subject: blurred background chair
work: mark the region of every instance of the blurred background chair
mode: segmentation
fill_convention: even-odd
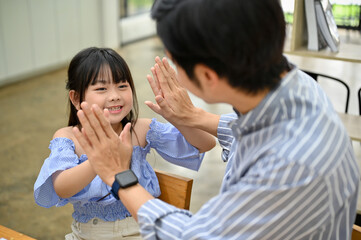
[[[349,102],[350,96],[350,89],[348,85],[345,82],[340,79],[330,76],[327,75],[314,72],[302,70],[303,71],[310,76],[316,81],[318,82],[320,76],[321,77],[324,79],[326,79],[333,80],[341,84],[346,90],[346,97],[345,102],[344,113],[348,113]],[[361,113],[361,106],[360,108],[360,115]]]
[[[358,91],[358,95],[357,93],[358,97],[358,109],[360,116],[361,114],[361,87]]]

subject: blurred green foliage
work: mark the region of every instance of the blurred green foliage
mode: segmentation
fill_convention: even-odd
[[[333,16],[334,16],[336,24],[339,26],[352,27],[358,27],[360,23],[360,6],[358,5],[346,5],[334,4],[332,7]]]

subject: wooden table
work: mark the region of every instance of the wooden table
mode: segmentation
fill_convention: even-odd
[[[348,114],[342,113],[338,113],[340,118],[344,125],[349,135],[352,140],[359,141],[361,142],[361,116],[357,115]]]
[[[20,233],[8,228],[1,225],[0,226],[0,239],[3,238],[7,239],[8,240],[37,240],[35,239],[30,237],[21,233]]]

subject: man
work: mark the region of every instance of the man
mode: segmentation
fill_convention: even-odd
[[[129,125],[125,127],[119,139],[111,130],[102,110],[95,106],[90,107],[84,102],[78,114],[84,129],[82,133],[74,129],[75,134],[86,152],[95,171],[112,189],[113,194],[119,198],[140,224],[142,237],[149,239],[350,239],[352,226],[355,218],[359,179],[359,172],[349,137],[326,95],[311,78],[287,62],[282,53],[285,36],[285,24],[282,10],[278,0],[189,0],[178,1],[165,0],[156,2],[151,12],[157,23],[157,31],[165,46],[168,56],[175,64],[180,84],[210,104],[221,102],[231,104],[237,114],[237,119],[231,122],[229,127],[224,127],[226,121],[213,115],[209,115],[185,102],[182,111],[182,93],[176,92],[179,87],[166,61],[157,60],[154,71],[154,81],[149,77],[158,104],[146,103],[155,111],[165,115],[168,120],[201,129],[217,135],[220,141],[234,139],[224,157],[228,162],[220,193],[209,201],[195,214],[174,207],[154,198],[139,185],[129,169],[130,153]],[[221,132],[231,127],[232,137]]]

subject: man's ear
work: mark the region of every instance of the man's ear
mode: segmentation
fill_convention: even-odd
[[[80,97],[78,93],[74,90],[70,90],[69,93],[69,97],[72,103],[77,110],[80,110]]]
[[[214,70],[207,66],[203,64],[197,64],[194,69],[194,72],[196,77],[199,81],[202,89],[213,89],[217,88],[220,80],[219,76]]]

